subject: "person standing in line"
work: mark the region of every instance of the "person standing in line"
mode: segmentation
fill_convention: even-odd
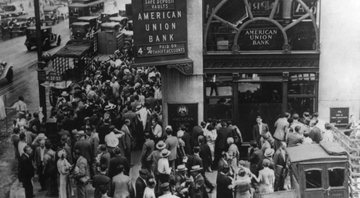
[[[136,180],[135,182],[135,186],[136,198],[143,198],[144,196],[144,192],[147,185],[147,181],[149,174],[148,170],[146,169],[140,169],[139,172],[139,176]]]
[[[170,166],[174,171],[175,169],[175,162],[177,157],[177,153],[178,143],[179,145],[178,139],[173,131],[171,126],[167,126],[165,130],[168,135],[166,141],[165,139],[166,146],[167,144],[167,149],[171,152],[168,158]]]
[[[262,122],[262,120],[261,116],[257,116],[256,119],[256,123],[253,127],[253,132],[252,130],[253,138],[257,143],[259,147],[260,149],[262,145],[260,140],[262,136],[268,132],[269,132],[269,128],[267,124]]]
[[[232,180],[228,175],[230,168],[229,166],[225,166],[221,169],[223,170],[219,170],[216,181],[217,189],[216,197],[232,198],[233,196],[232,190],[231,186]]]
[[[273,136],[275,140],[275,144],[274,147],[275,151],[281,146],[281,142],[285,140],[287,129],[289,126],[289,124],[288,119],[290,118],[290,114],[286,112],[282,115],[283,116],[278,119],[277,120],[274,125],[275,127],[276,128]]]
[[[23,148],[23,153],[20,158],[19,163],[19,181],[22,183],[25,190],[25,197],[28,198],[33,198],[33,190],[32,179],[34,175],[34,168],[32,162],[32,153],[33,151],[31,147],[27,145]]]
[[[76,165],[75,163],[74,177],[76,181],[77,193],[77,198],[87,198],[88,196],[86,189],[86,187],[90,178],[90,174],[89,167],[88,163],[86,159],[82,154],[80,150],[76,149],[75,151]]]
[[[151,165],[147,159],[153,151],[155,146],[154,140],[150,139],[150,135],[149,133],[145,133],[144,135],[145,139],[145,144],[144,142],[141,154],[141,168],[145,168],[149,170],[150,170]]]
[[[134,190],[132,186],[131,178],[128,176],[124,174],[124,167],[123,165],[119,165],[117,168],[117,173],[112,179],[111,190],[109,196],[113,198],[133,198],[134,196]]]
[[[69,180],[68,176],[72,167],[72,165],[67,161],[66,156],[66,151],[62,149],[58,153],[59,160],[57,162],[57,168],[60,176],[59,181],[59,198],[70,198],[70,187]]]
[[[41,187],[40,191],[42,191],[46,190],[46,179],[44,173],[44,157],[46,152],[47,154],[47,150],[45,147],[45,139],[41,139],[39,142],[39,146],[35,148],[34,156],[35,166],[36,164],[37,173],[39,178],[39,182]]]

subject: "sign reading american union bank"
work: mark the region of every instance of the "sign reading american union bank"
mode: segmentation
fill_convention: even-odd
[[[182,58],[178,56],[186,57],[187,49],[187,25],[186,0],[132,0],[134,27],[134,44],[136,52],[136,58],[151,58],[156,59],[157,56],[160,60],[168,59],[173,59]]]

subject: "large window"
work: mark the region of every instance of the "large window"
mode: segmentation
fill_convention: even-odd
[[[335,168],[331,169],[328,169],[329,181],[329,186],[332,187],[339,187],[343,186],[345,177],[345,172],[344,168]]]
[[[318,0],[299,0],[287,1],[265,0],[228,0],[224,1],[216,0],[204,0],[204,18],[205,30],[204,34],[205,42],[205,48],[208,52],[217,51],[242,51],[265,50],[319,50],[319,34],[318,27],[319,23],[317,19],[319,9]]]
[[[290,113],[296,113],[301,114],[304,112],[308,112],[312,113],[316,110],[317,94],[316,92],[317,88],[317,75],[314,73],[293,73],[289,75],[288,88],[288,103],[287,108]]]
[[[305,173],[306,183],[306,187],[307,189],[318,188],[322,188],[322,174],[321,170],[316,169],[312,169],[310,170],[306,170]]]

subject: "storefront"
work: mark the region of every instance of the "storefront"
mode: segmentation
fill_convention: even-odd
[[[301,114],[306,111],[312,113],[317,112],[319,75],[319,42],[318,13],[319,3],[315,0],[295,0],[291,1],[273,0],[246,0],[242,1],[232,0],[225,1],[204,0],[204,119],[231,120],[238,125],[246,141],[251,140],[251,130],[257,115],[262,116],[264,121],[269,124],[271,133],[273,130],[273,125],[278,116],[285,111]]]

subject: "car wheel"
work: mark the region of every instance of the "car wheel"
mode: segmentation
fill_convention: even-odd
[[[10,83],[13,81],[13,70],[11,69],[9,69],[7,73],[6,78],[9,84]]]
[[[31,46],[30,45],[26,45],[28,51],[31,51]]]

